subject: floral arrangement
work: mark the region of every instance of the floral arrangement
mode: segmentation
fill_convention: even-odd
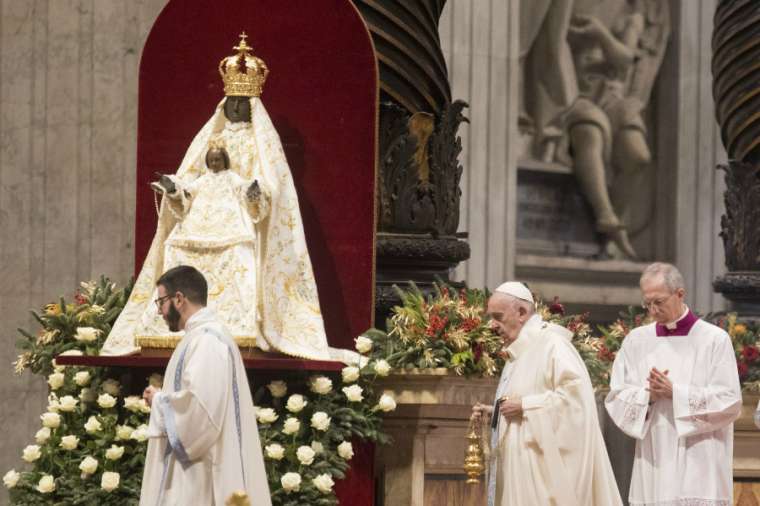
[[[415,368],[424,369],[443,367],[461,375],[493,376],[499,373],[504,363],[501,339],[490,330],[485,312],[488,292],[465,288],[458,290],[442,283],[436,284],[432,295],[426,296],[413,282],[408,290],[396,288],[403,305],[394,307],[387,323],[388,332],[375,329],[368,330],[364,336],[371,341],[373,348],[371,355],[375,359],[384,358],[394,368],[410,370]]]
[[[17,346],[22,352],[15,363],[17,374],[27,370],[46,377],[50,391],[48,409],[40,416],[41,426],[34,435],[35,443],[25,447],[21,457],[27,464],[27,470],[10,470],[2,477],[13,505],[58,504],[137,505],[139,498],[147,444],[146,433],[150,408],[140,396],[125,395],[126,386],[120,384],[110,369],[57,365],[53,357],[62,354],[97,354],[129,295],[130,287],[119,289],[105,277],[98,282],[83,283],[70,304],[63,299],[32,314],[42,327],[36,335],[22,330]],[[375,378],[389,375],[392,367],[386,360],[366,357],[373,350],[372,341],[360,336],[356,341],[357,350],[364,355],[361,366],[345,367],[337,378],[322,375],[273,381],[253,394],[273,505],[281,506],[338,504],[333,488],[335,481],[344,477],[354,453],[353,443],[364,440],[385,443],[388,437],[381,432],[381,415],[396,408],[395,399],[374,389]],[[163,379],[156,374],[147,380],[159,387]]]
[[[15,363],[16,372],[20,373],[27,369],[46,377],[50,392],[46,412],[40,416],[41,426],[34,435],[34,443],[23,448],[22,459],[29,464],[30,469],[19,472],[14,469],[4,474],[3,481],[9,491],[12,504],[87,504],[120,505],[137,503],[146,448],[147,419],[151,408],[138,396],[123,396],[122,387],[107,368],[67,367],[55,364],[53,357],[59,354],[96,354],[116,317],[123,307],[129,294],[129,287],[119,290],[104,277],[98,283],[83,283],[74,303],[67,303],[63,298],[57,303],[47,305],[42,312],[32,314],[42,327],[36,336],[21,330],[22,337],[16,344],[23,352]]]
[[[714,323],[725,330],[731,338],[734,348],[737,361],[737,368],[743,390],[749,392],[760,393],[760,328],[756,322],[739,322],[737,313],[729,313],[712,318]]]
[[[351,366],[343,368],[339,379],[321,375],[313,376],[305,383],[287,383],[282,380],[275,380],[258,390],[255,395],[260,435],[264,449],[265,463],[273,504],[282,506],[319,505],[337,505],[338,501],[333,491],[334,480],[343,479],[354,454],[353,441],[360,440],[387,443],[387,436],[380,431],[382,413],[396,409],[395,399],[387,394],[378,395],[373,386],[375,379],[390,374],[391,368],[386,360],[365,360],[363,367]],[[372,350],[372,344],[367,338],[359,337],[356,341],[356,348],[365,354]]]

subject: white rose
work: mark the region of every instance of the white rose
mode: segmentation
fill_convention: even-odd
[[[274,381],[270,382],[267,386],[272,396],[276,398],[281,398],[285,396],[287,392],[287,385],[285,381],[277,380],[279,381]]]
[[[22,459],[27,462],[31,463],[37,460],[41,457],[41,453],[39,445],[27,445],[23,450],[22,455]]]
[[[99,395],[97,401],[98,405],[102,408],[111,408],[115,406],[116,402],[116,398],[107,393]]]
[[[40,479],[36,488],[40,493],[49,493],[55,490],[56,487],[53,475],[43,475],[41,479]]]
[[[129,396],[123,399],[124,407],[128,410],[132,412],[137,412],[141,411],[141,401],[144,400],[137,396]]]
[[[149,386],[150,385],[160,389],[163,385],[163,377],[161,374],[157,373],[153,373],[148,379]]]
[[[270,424],[276,421],[279,417],[272,408],[264,408],[260,409],[256,412],[256,416],[259,422],[263,424]]]
[[[375,372],[380,376],[388,376],[391,370],[391,367],[387,361],[383,360],[379,360],[375,363],[374,368]]]
[[[51,435],[51,431],[49,427],[43,427],[36,432],[35,437],[35,441],[39,444],[43,444],[49,439]]]
[[[125,449],[123,446],[111,445],[111,447],[106,451],[105,455],[107,459],[112,460],[119,460],[123,456]]]
[[[57,396],[53,393],[51,393],[48,397],[48,404],[47,408],[48,412],[56,413],[58,412],[60,407]]]
[[[79,399],[84,403],[90,403],[95,401],[96,395],[94,390],[86,387],[82,389],[79,395]]]
[[[266,456],[271,459],[276,460],[281,460],[284,456],[284,449],[280,444],[274,443],[265,447]]]
[[[79,466],[79,468],[83,473],[88,474],[94,474],[98,467],[98,461],[90,456],[86,456],[82,461]]]
[[[296,418],[290,417],[285,420],[282,432],[287,435],[295,434],[299,431],[300,427],[300,421]]]
[[[284,490],[288,493],[299,490],[302,479],[298,473],[293,472],[289,472],[284,474],[281,478],[281,484]]]
[[[131,437],[135,429],[127,425],[116,425],[116,433],[115,440],[129,440]]]
[[[130,438],[139,442],[142,442],[148,439],[148,425],[142,424],[136,428],[131,434]]]
[[[19,480],[21,475],[14,469],[12,469],[4,475],[3,480],[5,487],[9,489],[15,487]]]
[[[68,395],[59,399],[59,407],[60,411],[67,412],[73,412],[76,408],[79,401],[72,396]]]
[[[314,478],[312,482],[316,488],[320,491],[324,493],[329,493],[332,489],[334,482],[331,477],[327,474],[321,474]]]
[[[347,441],[344,441],[338,445],[337,450],[339,456],[345,460],[350,460],[354,455],[352,443]]]
[[[61,418],[59,414],[54,412],[47,412],[40,416],[43,426],[53,429],[59,427],[61,422]]]
[[[144,399],[140,399],[140,411],[145,414],[149,414],[151,411],[151,407],[146,403],[148,402]]]
[[[120,474],[116,472],[104,472],[101,479],[101,488],[109,492],[113,491],[118,487],[120,480]]]
[[[74,381],[78,386],[83,387],[87,385],[91,381],[91,376],[89,371],[78,371],[74,376]]]
[[[355,339],[355,347],[361,354],[367,353],[372,350],[373,345],[373,341],[365,336],[360,336]]]
[[[102,425],[95,416],[90,416],[88,420],[84,425],[86,432],[92,434],[101,430],[102,429]]]
[[[79,341],[86,342],[91,342],[96,340],[100,334],[100,330],[90,327],[78,327],[76,331],[75,339]]]
[[[349,401],[354,402],[360,402],[363,400],[362,389],[359,385],[352,385],[347,387],[343,387],[342,390],[346,396]]]
[[[288,399],[286,406],[287,410],[293,413],[298,413],[308,404],[305,400],[303,396],[299,394],[292,394]]]
[[[75,450],[79,442],[79,438],[74,435],[68,435],[61,438],[60,447],[66,450]]]
[[[312,441],[311,446],[311,447],[315,452],[318,455],[323,453],[324,451],[324,447],[322,443],[318,441]]]
[[[310,387],[311,391],[318,394],[323,395],[330,393],[332,389],[332,381],[328,377],[324,376],[318,376],[312,378],[310,383]]]
[[[120,392],[121,386],[119,382],[113,379],[108,379],[102,383],[101,387],[104,392],[112,396],[118,396]]]
[[[319,411],[313,414],[311,418],[311,426],[317,430],[322,431],[327,431],[331,421],[331,417],[328,417],[327,413]]]
[[[64,374],[60,372],[56,372],[49,375],[47,381],[49,385],[52,390],[56,390],[63,386],[65,379]]]
[[[344,383],[350,383],[354,382],[358,380],[360,376],[360,368],[353,366],[348,366],[342,369],[342,379]]]
[[[314,450],[309,446],[300,446],[297,450],[296,455],[301,464],[306,465],[312,465],[313,461],[316,454]]]
[[[396,409],[396,403],[393,397],[387,394],[383,394],[379,400],[376,407],[380,410],[384,412],[388,412],[392,411]]]

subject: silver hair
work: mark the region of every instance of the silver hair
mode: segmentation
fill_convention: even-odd
[[[675,265],[663,262],[656,262],[648,265],[643,271],[640,280],[640,285],[644,279],[659,276],[663,279],[664,283],[672,293],[681,288],[685,288],[684,280],[682,275]]]
[[[528,315],[531,315],[535,313],[535,305],[532,303],[509,294],[501,292],[495,292],[492,296],[497,295],[504,298],[514,307],[521,307],[525,309]]]

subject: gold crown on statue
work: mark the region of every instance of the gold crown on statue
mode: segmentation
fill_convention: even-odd
[[[252,49],[246,42],[247,35],[243,32],[240,36],[240,44],[232,48],[238,53],[222,59],[219,65],[219,71],[224,83],[224,95],[231,96],[260,97],[269,71],[264,61],[252,54]]]

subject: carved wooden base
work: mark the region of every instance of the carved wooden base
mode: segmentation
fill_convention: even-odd
[[[470,379],[449,374],[445,369],[412,374],[392,375],[377,386],[385,392],[392,393],[397,400],[397,409],[385,416],[384,429],[393,437],[393,445],[377,447],[376,466],[382,506],[406,505],[411,506],[484,504],[484,502],[472,502],[470,497],[467,502],[455,502],[454,497],[474,496],[484,497],[484,484],[466,485],[463,467],[466,444],[465,438],[472,406],[476,402],[491,403],[498,379]]]
[[[452,236],[435,238],[428,235],[378,233],[376,241],[376,258],[377,262],[375,307],[376,311],[375,325],[382,327],[392,307],[401,303],[392,285],[405,288],[411,280],[424,292],[432,291],[434,283],[438,280],[449,282],[450,271],[460,262],[469,258],[471,249],[467,243]]]
[[[760,318],[760,271],[734,271],[717,278],[713,281],[713,287],[715,291],[720,293],[733,303],[731,309],[740,313],[742,318],[756,319]]]

